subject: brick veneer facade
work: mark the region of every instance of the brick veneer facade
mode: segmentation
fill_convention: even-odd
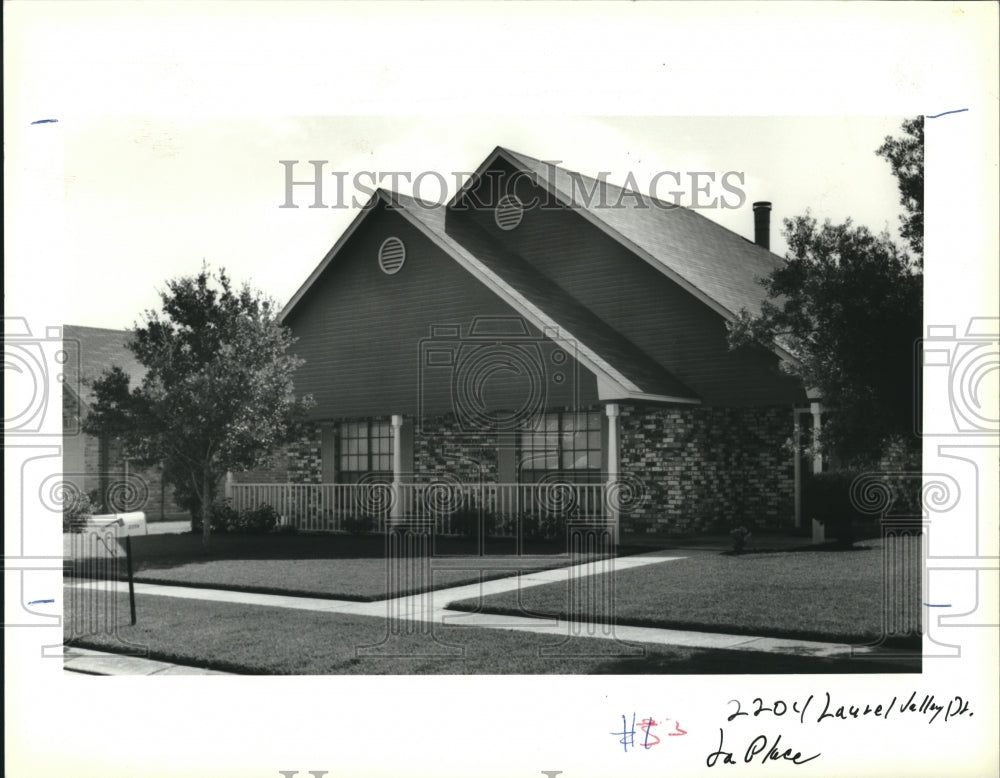
[[[413,463],[415,472],[431,474],[449,473],[461,481],[495,483],[500,482],[498,442],[495,434],[462,432],[454,415],[450,415],[423,420],[419,430],[415,431],[413,446]]]
[[[623,531],[638,533],[694,533],[709,530],[726,530],[741,523],[751,527],[791,527],[794,517],[794,466],[790,443],[793,416],[790,408],[740,408],[637,406],[621,407],[620,426],[621,473],[639,480],[645,492],[640,502],[622,516]]]
[[[496,437],[489,434],[459,433],[454,416],[450,415],[424,422],[413,442],[413,472],[430,474],[449,473],[462,480],[476,482],[481,478],[487,482],[496,482],[498,478],[498,457]],[[232,474],[235,483],[292,483],[315,484],[322,483],[323,466],[320,424],[306,424],[299,438],[272,455],[270,468]],[[389,417],[374,419],[387,422]]]
[[[322,482],[322,468],[321,433],[318,425],[308,425],[303,430],[298,439],[287,447],[287,465],[288,481],[292,483],[309,484],[317,484]]]
[[[741,524],[757,528],[792,527],[794,520],[794,469],[791,447],[792,411],[789,407],[748,408],[636,405],[620,406],[620,473],[633,483],[641,483],[641,500],[627,506],[621,517],[623,533],[632,534],[670,534],[724,531]],[[415,431],[413,443],[413,470],[418,473],[447,473],[463,481],[495,483],[503,480],[496,438],[488,434],[458,434],[455,418],[451,415],[426,421]],[[319,425],[312,425],[274,461],[286,463],[270,471],[238,474],[237,482],[267,482],[321,483],[323,470]]]

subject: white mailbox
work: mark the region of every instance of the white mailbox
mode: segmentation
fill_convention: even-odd
[[[109,529],[114,529],[119,536],[147,535],[147,527],[145,513],[140,511],[127,513],[92,515],[87,522],[87,527],[98,529],[104,528]]]

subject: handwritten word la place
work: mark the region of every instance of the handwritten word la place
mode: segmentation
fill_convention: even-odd
[[[935,702],[935,696],[925,694],[919,701],[914,690],[905,702],[898,703],[900,698],[895,695],[889,703],[854,705],[835,705],[829,692],[824,693],[825,699],[822,703],[817,699],[813,710],[818,714],[814,722],[818,724],[828,720],[849,720],[863,718],[881,718],[886,720],[892,715],[918,714],[928,716],[928,723],[933,723],[943,711],[945,723],[951,718],[974,714],[969,708],[969,702],[957,694],[945,703]],[[764,714],[780,717],[790,714],[793,718],[797,716],[803,725],[807,720],[807,713],[816,696],[810,695],[806,700],[794,700],[787,704],[784,700],[775,700],[769,706],[760,698],[755,698],[747,710],[743,710],[740,700],[730,700],[729,705],[735,705],[736,710],[728,716],[727,721],[731,722],[742,716],[758,717]]]
[[[775,761],[786,761],[798,765],[804,764],[819,757],[822,753],[817,753],[805,758],[801,752],[791,748],[780,749],[782,735],[780,733],[770,744],[766,735],[758,735],[749,743],[743,756],[743,763],[752,763],[760,755],[760,764],[765,764]],[[718,764],[729,765],[734,765],[739,763],[734,757],[734,751],[728,751],[723,748],[725,741],[725,731],[720,727],[719,732],[719,748],[707,756],[706,764],[710,769]]]

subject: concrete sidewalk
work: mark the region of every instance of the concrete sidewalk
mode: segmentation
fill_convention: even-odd
[[[364,616],[398,620],[432,622],[441,627],[457,626],[520,631],[563,637],[581,637],[707,649],[723,649],[830,658],[874,653],[875,649],[826,642],[645,627],[615,626],[597,623],[453,611],[446,607],[451,602],[553,583],[567,583],[571,577],[589,576],[609,572],[607,560],[465,585],[373,602],[362,602],[142,583],[134,584],[137,594]],[[625,570],[653,564],[661,564],[685,558],[681,556],[666,556],[662,552],[614,559],[614,570]],[[177,668],[173,673],[157,667],[165,662],[147,665],[129,665],[131,674],[211,674],[194,668]],[[77,662],[76,668],[87,666],[99,668],[79,672],[97,672],[106,665],[96,662]],[[83,587],[107,587],[107,582],[82,582],[68,585]],[[127,584],[120,582],[118,591],[127,591]]]
[[[189,519],[182,521],[151,521],[146,524],[146,535],[175,534],[187,533],[191,531],[191,523]]]
[[[69,646],[65,650],[64,671],[71,674],[109,676],[137,675],[142,676],[165,675],[231,675],[224,672],[160,661],[138,656],[131,656]]]

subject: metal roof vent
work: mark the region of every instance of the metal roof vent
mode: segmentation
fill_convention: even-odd
[[[406,255],[405,247],[402,241],[396,237],[388,237],[381,245],[378,252],[378,260],[381,270],[388,275],[392,275],[398,272],[402,267],[405,261]]]
[[[498,227],[503,230],[508,231],[515,229],[521,222],[523,215],[523,205],[519,199],[513,195],[506,195],[499,200],[495,213],[495,221]]]

